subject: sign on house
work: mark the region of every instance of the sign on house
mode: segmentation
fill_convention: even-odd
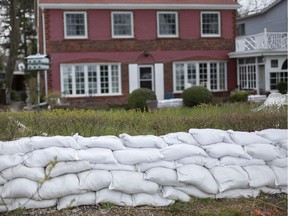
[[[42,54],[38,54],[34,55],[30,55],[26,58],[27,60],[27,70],[34,71],[42,71],[49,70],[50,68],[50,57],[48,55]]]

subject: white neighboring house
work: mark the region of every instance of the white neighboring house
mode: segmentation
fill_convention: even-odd
[[[237,18],[237,35],[235,52],[229,53],[229,58],[237,58],[237,83],[239,89],[248,90],[256,90],[258,94],[262,94],[266,91],[277,92],[277,83],[281,81],[287,82],[287,18],[288,20],[287,11],[287,0],[277,0],[261,11],[247,16]]]

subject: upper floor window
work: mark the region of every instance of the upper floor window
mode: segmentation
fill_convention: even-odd
[[[242,24],[238,24],[237,27],[237,36],[244,36],[245,34],[245,23],[240,23]]]
[[[112,30],[113,38],[132,38],[134,33],[133,32],[133,13],[131,12],[112,12]]]
[[[219,37],[221,32],[220,21],[220,13],[218,12],[201,12],[201,36],[208,37]]]
[[[178,37],[178,16],[177,12],[158,12],[157,15],[157,26],[158,32],[157,30],[158,36],[159,37]]]
[[[64,24],[65,38],[87,38],[87,17],[86,12],[64,12]]]

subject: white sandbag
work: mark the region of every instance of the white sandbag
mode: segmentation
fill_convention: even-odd
[[[71,148],[70,148],[50,147],[45,149],[35,150],[25,155],[24,160],[24,164],[29,167],[45,167],[52,161],[74,161],[78,160],[78,158],[75,150]]]
[[[157,167],[162,167],[170,169],[176,169],[178,167],[182,166],[182,164],[180,164],[174,161],[162,161],[164,160],[150,163],[141,163],[136,165],[138,171],[140,172],[144,172],[152,168]]]
[[[18,179],[14,179],[4,184],[4,186],[2,190],[2,197],[5,198],[11,198],[9,199],[16,198],[24,198],[39,199],[38,193],[37,192],[39,185],[39,183],[28,179],[22,178],[16,178]]]
[[[178,134],[177,132],[175,133],[170,133],[160,136],[163,140],[163,141],[169,145],[183,144],[181,143],[183,143],[182,140],[178,139]]]
[[[95,205],[96,203],[96,193],[94,192],[88,192],[90,193],[86,193],[78,195],[71,195],[60,198],[58,202],[57,203],[57,210],[79,206],[84,205]]]
[[[140,149],[134,148],[135,149],[129,148],[128,150],[128,148],[125,150],[118,150],[113,152],[114,154],[114,156],[119,163],[127,165],[132,165],[140,163],[147,163],[159,161],[164,157],[157,148],[144,148]]]
[[[13,155],[0,155],[0,171],[4,170],[8,168],[16,166],[22,163],[24,159],[22,154],[15,154]]]
[[[189,156],[191,157],[187,157],[177,160],[178,163],[183,164],[195,164],[201,166],[203,166],[210,169],[211,168],[215,166],[219,166],[220,165],[220,161],[217,159],[211,157],[197,156]]]
[[[40,167],[33,167],[33,168],[25,166],[25,165],[20,164],[16,166],[5,170],[3,170],[1,175],[7,180],[12,180],[16,178],[24,178],[38,182],[39,181],[45,177],[44,168]]]
[[[146,171],[145,175],[145,179],[156,183],[162,186],[184,186],[184,184],[178,181],[178,178],[176,170],[172,169],[165,168],[161,167],[154,167],[156,168],[152,168]]]
[[[221,193],[228,190],[235,189],[245,189],[249,188],[249,179],[248,175],[240,166],[234,165],[229,165],[231,166],[219,167],[215,167],[211,169],[210,170],[210,171],[217,183],[219,187],[219,192]]]
[[[90,137],[83,137],[79,135],[74,135],[74,137],[79,145],[84,149],[89,148],[106,148],[112,150],[124,150],[125,148],[125,147],[122,142],[121,139],[115,136],[108,136]]]
[[[20,153],[22,153],[24,154],[29,152],[33,150],[30,140],[30,138],[21,138],[16,140],[10,141],[3,141],[5,142],[0,141],[0,155],[12,155]]]
[[[131,136],[125,133],[119,135],[120,139],[121,139],[125,146],[135,148],[164,148],[168,146],[160,137],[152,135],[145,135]]]
[[[238,131],[228,130],[227,132],[230,136],[232,140],[236,143],[240,145],[260,144],[271,144],[274,143],[270,140],[269,140],[257,135],[255,132],[250,132]]]
[[[83,191],[79,189],[79,182],[78,178],[76,174],[69,174],[49,179],[44,182],[39,189],[39,196],[43,199],[52,199],[59,198],[73,194],[79,194],[83,193]]]
[[[218,159],[210,157],[198,156],[189,156],[191,157],[187,157],[177,160],[178,163],[183,164],[195,164],[200,166],[204,166],[209,169],[215,166],[219,166],[220,165],[220,161]]]
[[[7,181],[8,180],[4,179],[0,174],[0,188],[2,184],[3,186]]]
[[[81,172],[92,169],[91,168],[90,163],[87,161],[75,161],[71,162],[59,162],[54,165],[54,166],[51,164],[46,167],[45,172],[48,177],[51,178],[59,176],[66,174],[71,174],[75,173],[76,174],[80,172]]]
[[[216,158],[220,158],[226,156],[238,157],[242,158],[251,159],[251,156],[246,153],[242,146],[235,144],[219,143],[215,143],[217,144],[206,145],[208,146],[203,146],[203,148],[210,157]]]
[[[252,165],[250,166],[246,166],[242,168],[247,172],[247,173],[249,177],[249,185],[254,188],[265,187],[263,186],[271,187],[275,187],[275,176],[272,170],[269,166],[265,165],[260,165],[262,166],[256,165]]]
[[[196,141],[191,134],[184,132],[178,132],[174,133],[169,133],[165,135],[160,136],[164,141],[166,143],[169,145],[181,144],[183,143],[193,145],[199,145]]]
[[[231,165],[237,165],[242,167],[242,166],[259,165],[266,165],[265,161],[261,159],[253,159],[255,158],[249,159],[242,158],[227,156],[223,156],[225,157],[220,158],[220,161],[221,165],[226,165],[224,166]]]
[[[280,150],[279,148],[273,145],[267,144],[252,144],[245,146],[245,148],[246,152],[254,158],[259,159],[261,159],[265,161],[270,161],[275,159],[276,158],[282,158],[286,157]]]
[[[112,177],[112,181],[108,188],[111,190],[116,190],[125,193],[129,194],[144,193],[153,194],[157,192],[159,188],[158,184],[155,183],[147,180],[145,180],[144,175],[145,174],[137,172],[121,171],[111,171]]]
[[[284,157],[286,158],[275,158],[274,160],[267,162],[267,165],[271,166],[284,167],[282,168],[286,167],[287,169],[288,163],[288,157]]]
[[[79,189],[87,190],[92,191],[96,191],[100,190],[104,188],[108,188],[111,183],[111,174],[109,171],[103,170],[94,170],[90,171],[86,171],[81,173],[78,173],[79,183]]]
[[[159,207],[163,206],[167,206],[172,204],[176,201],[168,199],[162,197],[157,193],[150,195],[152,194],[138,193],[140,194],[135,194],[133,195],[134,203],[135,206],[145,206],[143,205],[155,206]]]
[[[188,164],[190,165],[184,165],[178,168],[177,167],[178,180],[181,182],[195,186],[201,190],[202,191],[209,194],[217,194],[218,192],[218,186],[215,180],[207,168],[193,164]]]
[[[50,137],[40,136],[33,136],[35,137],[31,137],[31,143],[33,150],[42,149],[52,147],[70,148],[77,149],[81,149],[80,145],[79,145],[73,137],[69,136],[54,136]]]
[[[279,188],[272,188],[266,187],[263,187],[259,188],[260,191],[266,194],[278,194],[282,193],[282,190]]]
[[[101,190],[96,192],[96,202],[97,204],[102,203],[106,203],[106,202],[115,204],[121,206],[133,206],[134,204],[132,197],[132,196],[118,191],[114,191],[107,189],[103,189]]]
[[[42,200],[38,201],[30,199],[23,198],[19,198],[14,200],[11,206],[9,206],[9,211],[11,211],[19,208],[32,209],[47,208],[56,206],[57,200],[58,199],[46,200]]]
[[[288,187],[284,187],[280,188],[281,192],[284,193],[288,194]]]
[[[81,150],[77,150],[77,153],[79,160],[85,160],[91,162],[89,163],[94,163],[111,164],[115,164],[117,163],[111,150],[110,149],[96,148],[88,148],[90,149]]]
[[[286,152],[288,151],[288,139],[285,139],[280,141],[276,144],[279,146],[279,147],[287,151]]]
[[[288,130],[286,129],[264,129],[266,130],[259,131],[255,131],[255,132],[257,135],[262,137],[271,141],[275,141],[277,142],[283,140],[287,140],[288,138]]]
[[[200,147],[187,144],[179,144],[177,145],[172,145],[163,149],[160,150],[161,154],[164,156],[163,160],[171,161],[174,160],[180,159],[185,157],[194,156],[204,156],[208,157],[208,156],[205,151],[201,148]]]
[[[181,191],[188,195],[193,196],[199,198],[215,198],[215,195],[209,194],[202,191],[198,188],[196,186],[190,185],[186,185],[183,187],[176,187],[176,189]]]
[[[0,186],[0,206],[3,205],[8,205],[12,204],[13,200],[14,199],[6,199],[2,197],[2,193],[3,189],[4,186]]]
[[[273,171],[275,175],[276,179],[275,177],[275,185],[278,186],[283,187],[287,187],[288,185],[288,175],[287,166],[285,167],[270,166],[270,167]]]
[[[232,189],[218,194],[214,197],[217,199],[230,198],[240,198],[242,197],[249,198],[253,197],[254,198],[258,197],[260,193],[260,190],[258,189]]]
[[[207,145],[217,143],[224,142],[224,138],[228,135],[227,134],[225,131],[218,129],[211,129],[208,128],[204,129],[190,129],[189,132],[193,137],[199,145]]]
[[[183,192],[174,188],[175,187],[168,186],[164,186],[164,188],[163,186],[161,190],[162,194],[162,197],[165,198],[172,200],[179,200],[183,202],[189,202],[190,200],[190,196]]]
[[[6,205],[1,205],[0,203],[0,213],[7,212],[8,210],[8,206]]]
[[[118,164],[90,164],[92,169],[97,170],[107,170],[111,171],[115,170],[124,171],[136,171],[136,167],[133,165],[128,165],[122,164],[116,163]]]

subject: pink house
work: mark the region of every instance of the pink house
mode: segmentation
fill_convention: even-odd
[[[85,0],[39,0],[38,13],[39,52],[47,54],[52,57],[51,71],[48,72],[48,78],[46,82],[48,91],[59,92],[72,102],[83,102],[88,99],[96,103],[115,104],[126,104],[129,93],[138,88],[143,87],[152,89],[156,94],[158,100],[173,96],[177,97],[181,96],[182,91],[189,86],[204,85],[212,91],[215,96],[224,94],[237,87],[236,64],[235,59],[229,59],[228,53],[235,50],[236,11],[239,6],[237,1],[231,0]]]

